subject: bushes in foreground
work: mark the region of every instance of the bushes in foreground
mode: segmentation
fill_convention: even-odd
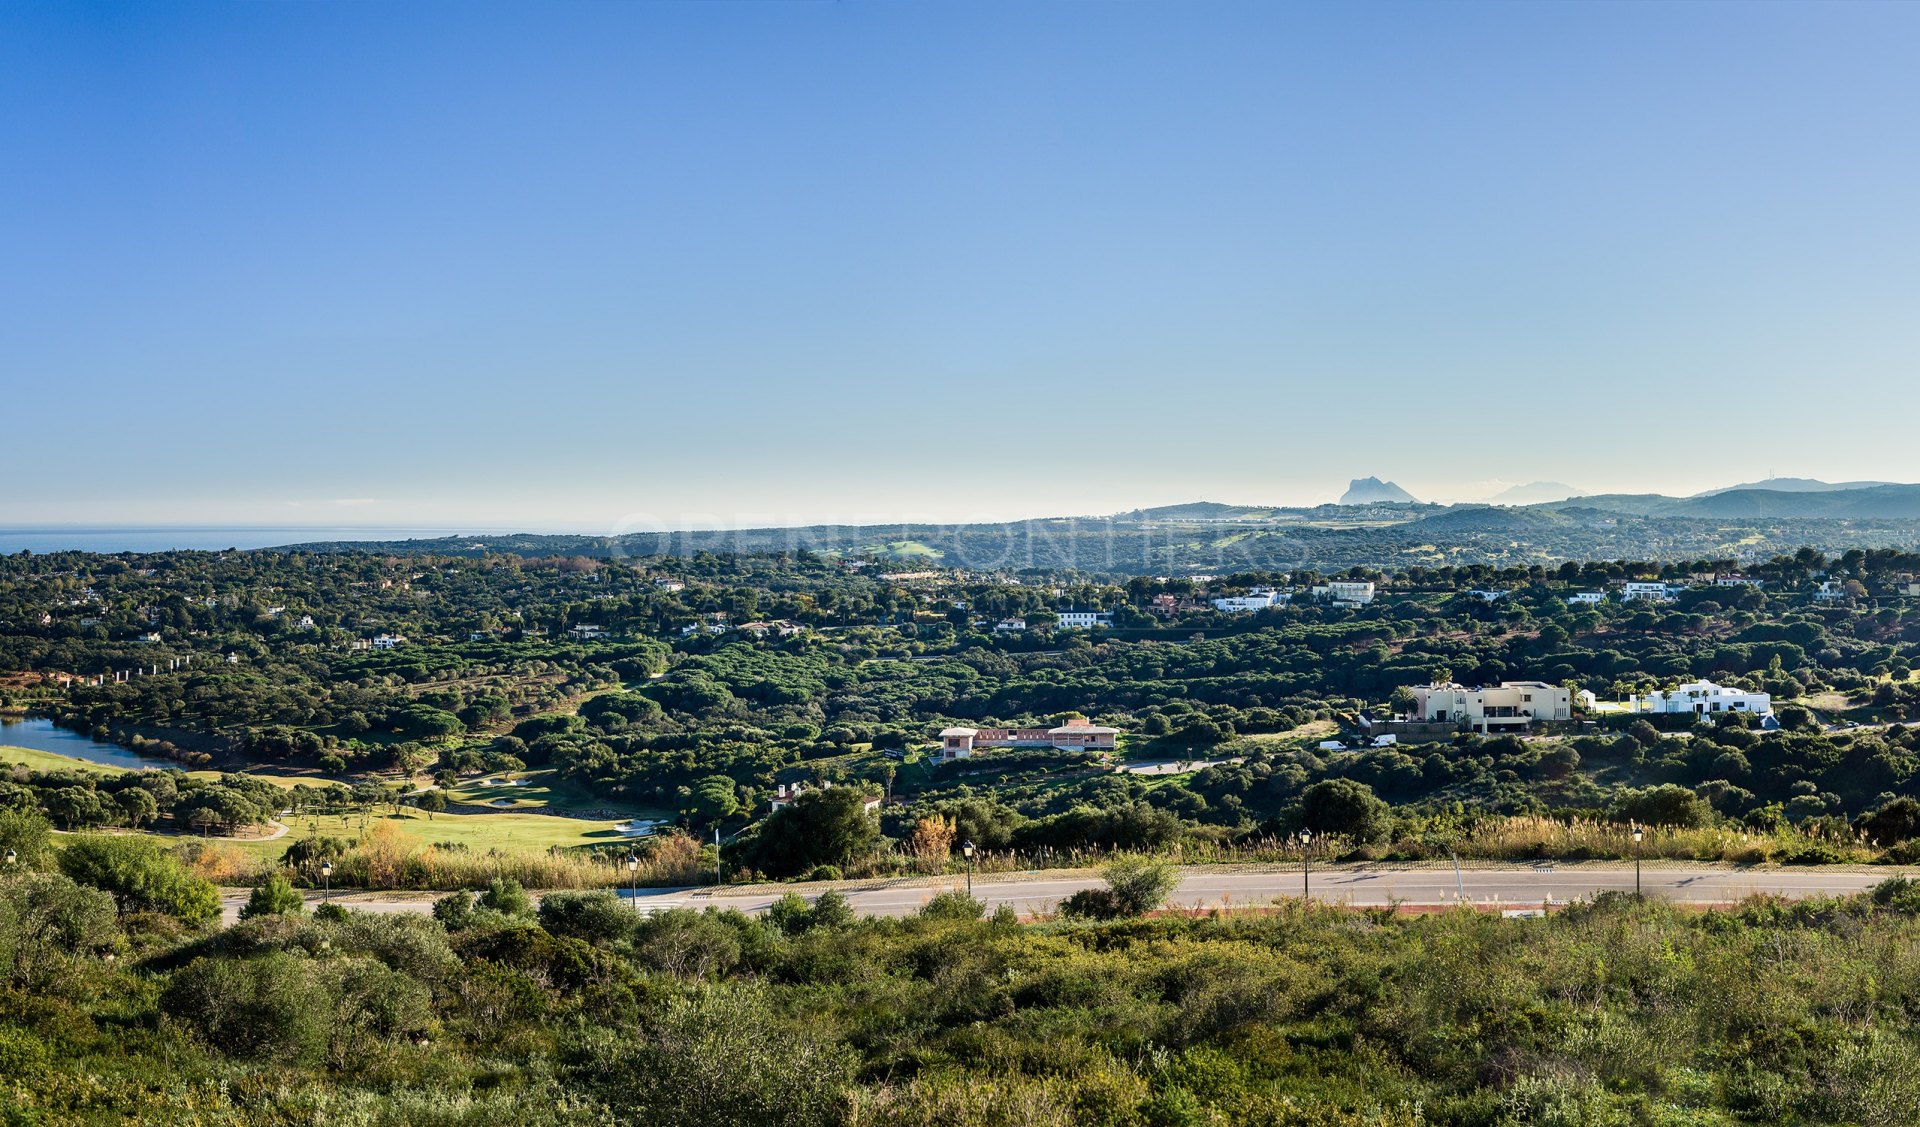
[[[795,902],[775,918],[683,910],[636,919],[603,892],[558,896],[536,918],[466,902],[455,930],[428,916],[266,914],[208,936],[145,943],[136,960],[108,905],[55,873],[0,879],[0,1025],[0,1108],[18,1122],[202,1121],[499,1124],[538,1106],[542,1122],[882,1124],[1277,1123],[1425,1125],[1838,1123],[1891,1125],[1920,1120],[1920,884],[1896,879],[1861,897],[1790,902],[1767,898],[1700,915],[1616,894],[1542,920],[1514,921],[1462,911],[1410,918],[1289,905],[1263,915],[1170,916],[1019,926],[949,894],[908,920],[843,920],[831,901]],[[1151,874],[1117,872],[1112,893]]]

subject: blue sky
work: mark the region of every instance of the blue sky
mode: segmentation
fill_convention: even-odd
[[[585,529],[1093,513],[1191,499],[1315,503],[1371,473],[1440,499],[1485,496],[1504,483],[1554,478],[1586,489],[1687,492],[1767,474],[1920,480],[1911,433],[1920,397],[1919,6],[1885,4],[854,4],[14,4],[0,17],[0,522],[440,523]]]

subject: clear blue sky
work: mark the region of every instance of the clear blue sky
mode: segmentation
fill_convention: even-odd
[[[1177,501],[1319,502],[1368,473],[1447,499],[1543,477],[1594,490],[1690,491],[1767,474],[1920,480],[1913,429],[1920,398],[1920,6],[1907,4],[852,4],[9,4],[0,17],[0,521],[452,523],[565,528],[1093,513]]]

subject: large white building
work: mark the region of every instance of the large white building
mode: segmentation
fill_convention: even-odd
[[[1250,613],[1284,604],[1290,600],[1292,594],[1267,587],[1256,587],[1251,589],[1247,595],[1222,597],[1211,600],[1215,609],[1228,613]]]
[[[1721,686],[1704,680],[1684,684],[1665,692],[1656,691],[1633,699],[1633,711],[1662,714],[1692,714],[1706,716],[1728,712],[1737,712],[1763,716],[1771,714],[1770,694],[1745,691]]]
[[[1057,612],[1058,629],[1091,629],[1097,626],[1110,626],[1112,617],[1110,613],[1084,610],[1063,610]]]
[[[1312,594],[1317,599],[1331,601],[1338,605],[1357,606],[1369,604],[1375,598],[1375,586],[1372,582],[1358,581],[1330,581],[1324,584],[1312,587]]]
[[[1625,602],[1643,601],[1660,602],[1666,603],[1674,601],[1677,595],[1683,588],[1671,586],[1663,582],[1645,581],[1630,581],[1625,584],[1621,598]]]
[[[1415,719],[1427,722],[1454,722],[1472,731],[1486,733],[1523,731],[1535,721],[1562,721],[1571,719],[1571,697],[1567,688],[1537,681],[1507,681],[1495,686],[1471,688],[1451,683],[1416,687],[1411,690],[1415,700]]]
[[[1598,591],[1580,592],[1568,597],[1567,601],[1569,605],[1582,606],[1580,605],[1592,606],[1601,604],[1605,599],[1605,593]]]
[[[974,750],[982,748],[1049,747],[1058,750],[1086,750],[1109,751],[1115,748],[1119,729],[1076,720],[1067,724],[1049,728],[985,728],[953,727],[940,731],[941,748],[940,757],[943,762],[970,758]]]

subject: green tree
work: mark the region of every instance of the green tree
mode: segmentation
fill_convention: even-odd
[[[138,910],[162,912],[198,926],[217,918],[220,908],[217,889],[209,882],[189,872],[179,858],[145,838],[125,835],[79,834],[59,852],[58,863],[62,872],[77,882],[103,890],[113,897],[120,912]]]
[[[1367,844],[1385,839],[1392,830],[1391,808],[1365,784],[1351,779],[1335,778],[1318,781],[1302,792],[1291,821],[1297,826],[1321,834],[1336,835]]]
[[[743,838],[738,844],[738,856],[747,866],[773,875],[792,876],[823,865],[841,866],[874,852],[881,838],[876,820],[866,811],[864,794],[852,787],[834,787],[805,792],[791,804],[771,814],[752,836]]]

